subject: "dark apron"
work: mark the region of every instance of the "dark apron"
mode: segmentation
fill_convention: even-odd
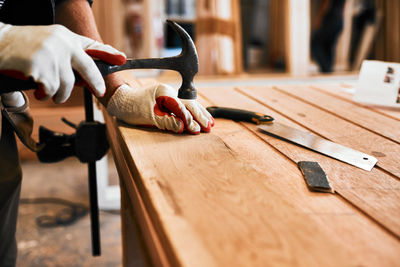
[[[20,140],[29,148],[35,152],[39,148],[35,142],[31,137],[33,121],[29,113],[29,102],[24,93],[25,102],[24,106],[17,108],[7,108],[3,107],[0,97],[1,120],[2,124],[0,142],[0,267],[11,266],[15,266],[17,254],[17,249],[15,236],[18,211],[19,197],[21,188],[22,174],[19,160],[17,147],[14,133],[16,133]]]
[[[17,147],[13,128],[6,117],[2,115],[2,130],[0,142],[0,266],[15,266],[17,251],[16,241],[15,236],[17,220],[19,198],[21,187],[22,174],[19,162]]]

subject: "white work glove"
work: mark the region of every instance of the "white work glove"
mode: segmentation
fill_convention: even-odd
[[[169,86],[164,84],[159,84],[144,88],[133,88],[126,84],[122,84],[116,91],[110,99],[107,108],[108,113],[129,124],[144,126],[154,126],[163,130],[169,130],[175,133],[181,133],[185,130],[192,134],[197,134],[201,131],[206,132],[210,132],[211,128],[214,124],[214,119],[204,107],[196,100],[178,99],[176,90]]]
[[[19,108],[17,107],[22,107],[25,103],[25,99],[21,92],[17,91],[13,92],[7,93],[5,93],[1,95],[1,99],[3,104],[6,108],[8,107]]]
[[[42,26],[13,26],[8,24],[0,23],[0,72],[15,78],[24,79],[32,77],[34,81],[38,83],[39,89],[35,91],[35,97],[39,99],[46,99],[53,97],[54,102],[59,103],[65,102],[69,97],[75,82],[73,70],[77,71],[96,96],[100,97],[104,95],[106,89],[104,81],[100,72],[92,59],[89,55],[96,57],[111,64],[123,64],[126,60],[126,56],[110,46],[102,44],[91,39],[76,34],[72,32],[65,27],[60,25]]]

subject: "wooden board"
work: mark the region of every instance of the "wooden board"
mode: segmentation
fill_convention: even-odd
[[[355,105],[350,102],[340,99],[309,87],[310,86],[298,86],[288,85],[286,86],[278,86],[274,88],[282,92],[316,107],[333,114],[334,115],[366,129],[380,135],[397,143],[400,143],[400,126],[395,119],[383,116],[368,108]]]
[[[238,0],[200,0],[196,2],[196,44],[200,63],[199,74],[204,75],[217,75],[238,74],[243,71],[242,52],[242,40],[240,12],[240,5]]]
[[[129,228],[134,214],[143,235],[143,239],[151,264],[167,266],[263,266],[267,263],[274,266],[354,266],[392,266],[398,264],[400,227],[400,178],[380,168],[375,168],[370,173],[263,134],[256,130],[255,125],[218,119],[211,133],[196,136],[171,134],[154,129],[146,129],[121,125],[108,118],[107,123],[111,138],[115,158],[125,192],[124,207],[134,211],[124,213],[123,221],[125,266],[129,266]],[[217,105],[249,109],[270,114],[281,122],[302,129],[304,125],[316,132],[346,141],[352,138],[338,135],[323,123],[314,125],[308,115],[299,121],[296,114],[302,112],[305,105],[312,113],[325,115],[330,113],[289,94],[283,89],[269,87],[240,88],[226,87],[199,89],[199,99],[204,106]],[[312,193],[308,190],[301,173],[295,164],[301,160],[311,160],[318,161],[327,174],[336,191],[335,194]],[[350,123],[349,128],[361,128],[336,115],[337,124]],[[369,130],[367,137],[380,138],[393,142]],[[299,107],[299,112],[294,113],[289,104]],[[395,169],[388,160],[386,164],[387,169]],[[383,153],[390,155],[387,147],[383,147]]]
[[[257,132],[258,135],[295,162],[303,160],[316,161],[320,163],[339,194],[353,202],[357,202],[357,206],[363,205],[363,211],[368,213],[385,225],[390,227],[390,231],[395,232],[399,237],[400,233],[400,220],[398,211],[400,207],[395,208],[392,206],[400,201],[400,196],[398,189],[400,185],[400,181],[394,179],[389,175],[375,169],[371,172],[367,172],[357,168],[352,167],[346,164],[326,157],[299,147],[268,136],[257,131],[253,125],[253,131]],[[211,89],[203,89],[208,98],[216,104],[222,106],[227,105],[245,109],[250,109],[259,112],[271,115],[278,121],[296,128],[307,130],[273,110],[262,105],[248,98],[244,98],[240,92],[226,88],[221,88],[217,91]],[[379,201],[375,207],[370,205],[370,201],[375,201],[383,197],[388,197],[393,199],[385,201]],[[261,89],[269,94],[270,101],[279,104],[281,101],[273,97],[265,87]],[[386,207],[380,205],[386,203]],[[229,94],[229,98],[224,97]]]
[[[360,216],[362,212],[356,206],[350,205],[341,199],[333,195],[319,194],[313,193],[307,190],[301,173],[294,162],[289,157],[283,158],[278,146],[273,146],[280,141],[262,134],[255,130],[255,126],[248,123],[240,123],[242,128],[227,120],[220,119],[216,122],[219,127],[213,128],[213,133],[221,137],[227,145],[255,168],[263,173],[267,173],[270,178],[265,183],[271,186],[280,195],[295,205],[296,209],[315,218],[320,227],[327,231],[332,238],[336,238],[344,247],[354,255],[363,255],[361,262],[367,262],[373,266],[376,264],[391,265],[396,261],[396,254],[398,250],[397,239],[390,235],[366,216]],[[377,246],[367,240],[378,237],[386,240],[384,243],[389,245]],[[353,235],[355,225],[358,225],[363,233]],[[219,102],[200,101],[205,105],[215,105]],[[378,253],[370,254],[373,250]],[[257,134],[258,138],[254,138],[254,134]],[[389,254],[387,249],[393,250]],[[293,162],[288,165],[288,160]]]
[[[354,90],[354,86],[344,83],[339,86],[337,85],[318,85],[310,86],[310,88],[317,89],[324,92],[332,95],[338,98],[342,99],[351,103],[354,105],[359,106],[372,110],[377,113],[381,115],[387,116],[395,119],[400,121],[400,115],[399,108],[394,108],[372,105],[364,104],[352,101],[353,96],[353,92],[348,92],[348,90]]]
[[[379,157],[378,166],[396,176],[400,176],[400,145],[381,136],[375,134],[350,122],[337,117],[331,113],[321,110],[311,105],[289,96],[273,88],[266,89],[264,88],[254,88],[249,89],[241,88],[242,91],[247,93],[258,99],[273,109],[278,110],[285,116],[291,118],[308,129],[330,140],[360,151],[369,154]]]

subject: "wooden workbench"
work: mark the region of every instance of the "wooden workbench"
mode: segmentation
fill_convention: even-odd
[[[400,111],[374,107],[367,107],[351,102],[351,95],[342,90],[348,85],[337,83],[330,85],[227,86],[198,89],[199,99],[204,106],[217,105],[253,110],[273,116],[276,121],[315,133],[330,140],[377,157],[378,163],[371,173],[261,133],[251,124],[218,119],[211,133],[196,135],[177,135],[160,131],[120,125],[110,118],[106,118],[112,147],[121,182],[123,251],[124,266],[134,266],[140,256],[148,265],[159,266],[400,266]],[[310,192],[296,163],[303,160],[317,161],[326,172],[335,190],[335,194]],[[136,238],[142,246],[137,247]]]

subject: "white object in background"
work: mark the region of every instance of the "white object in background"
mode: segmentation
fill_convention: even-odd
[[[285,59],[289,73],[294,76],[307,76],[310,62],[310,16],[310,0],[288,0],[286,3],[286,22],[285,30],[284,32],[286,40]]]
[[[100,210],[120,210],[120,190],[118,185],[109,185],[108,160],[106,154],[102,159],[96,162],[97,181],[98,197],[98,204]],[[104,123],[104,118],[102,113],[95,103],[97,101],[93,101],[94,120]]]
[[[357,102],[394,107],[400,107],[400,63],[385,62],[379,61],[364,60],[361,69],[353,100]]]

